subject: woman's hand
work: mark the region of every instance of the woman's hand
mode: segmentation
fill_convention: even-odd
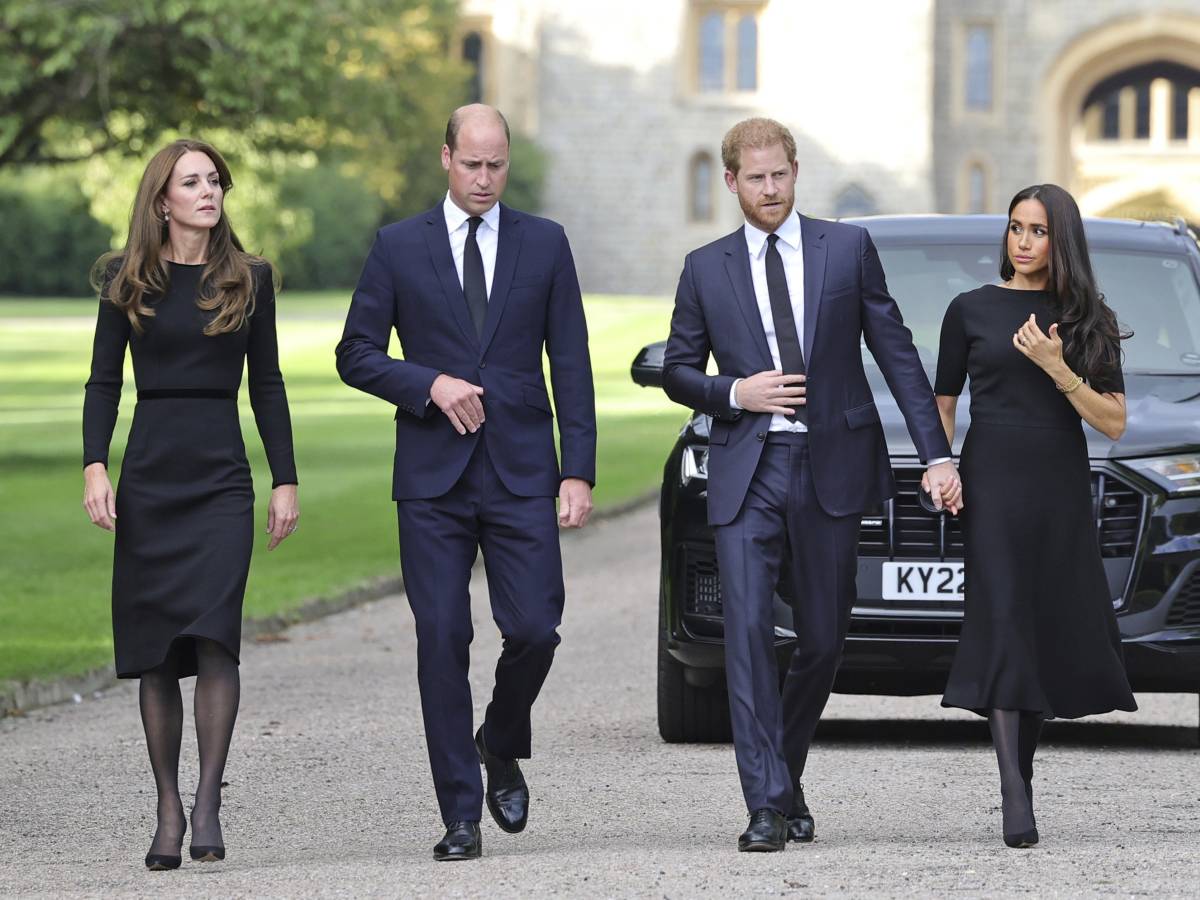
[[[1058,334],[1058,324],[1054,323],[1050,326],[1048,335],[1042,332],[1036,322],[1036,317],[1032,314],[1013,336],[1013,344],[1015,348],[1049,374],[1062,371],[1065,367],[1063,356],[1063,343]]]
[[[84,472],[85,483],[83,505],[94,525],[115,533],[115,522],[117,517],[115,507],[115,495],[104,463],[96,462],[85,467]]]
[[[299,514],[297,494],[297,486],[293,484],[282,484],[273,489],[268,508],[267,531],[271,536],[267,550],[273,550],[286,538],[296,531]]]

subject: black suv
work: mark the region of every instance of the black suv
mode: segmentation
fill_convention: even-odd
[[[1122,634],[1129,678],[1135,691],[1200,692],[1200,248],[1187,226],[1091,219],[1085,223],[1097,280],[1118,317],[1136,335],[1124,344],[1128,418],[1126,434],[1115,444],[1085,426],[1089,440],[1095,517],[1112,600]],[[963,605],[962,534],[954,516],[926,513],[916,498],[922,468],[894,400],[864,345],[863,353],[887,437],[898,492],[895,498],[863,515],[859,541],[858,594],[834,691],[886,695],[934,694],[942,692],[961,625]],[[666,462],[660,501],[661,567],[659,610],[658,715],[660,733],[667,742],[729,740],[728,700],[724,688],[722,593],[712,534],[706,520],[708,416],[693,412]],[[869,230],[882,258],[889,284],[932,380],[943,312],[955,295],[996,279],[1005,219],[994,216],[894,216],[849,220]],[[660,387],[664,341],[645,347],[631,366],[637,384]],[[788,603],[775,596],[776,651],[782,663],[789,656],[794,635]],[[968,423],[968,399],[958,403],[956,456]]]

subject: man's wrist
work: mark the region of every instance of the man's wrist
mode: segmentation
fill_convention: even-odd
[[[927,469],[943,463],[952,462],[953,457],[942,457],[929,460],[926,464]]]
[[[737,391],[738,385],[745,379],[739,378],[735,378],[730,388],[729,401],[730,407],[734,410],[741,410],[744,408],[738,403],[737,396]]]

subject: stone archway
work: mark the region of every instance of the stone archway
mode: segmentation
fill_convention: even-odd
[[[1093,88],[1123,72],[1154,64],[1181,66],[1200,72],[1200,16],[1171,12],[1148,12],[1112,21],[1078,37],[1059,54],[1042,83],[1039,119],[1039,180],[1060,183],[1076,196],[1085,215],[1125,215],[1141,210],[1153,215],[1180,215],[1194,221],[1200,217],[1200,121],[1196,121],[1195,136],[1185,141],[1153,145],[1149,142],[1103,147],[1089,141],[1089,127],[1084,118],[1084,104]]]

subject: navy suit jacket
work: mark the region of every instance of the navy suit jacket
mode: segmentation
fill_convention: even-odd
[[[596,436],[594,393],[583,304],[569,244],[560,224],[501,206],[497,254],[482,340],[477,335],[453,260],[442,206],[382,228],[377,234],[353,296],[337,355],[337,370],[345,382],[397,406],[393,498],[397,500],[431,498],[445,494],[460,478],[478,441],[482,439],[505,488],[519,496],[557,496],[561,478],[575,477],[594,484]],[[475,434],[459,435],[441,410],[428,400],[433,380],[443,373],[483,387],[484,425]],[[554,445],[554,417],[543,373],[543,347],[548,357],[560,432],[561,476]],[[404,359],[393,359],[387,352],[392,328],[399,337]]]
[[[898,308],[888,291],[878,254],[865,228],[801,217],[804,286],[803,347],[808,377],[807,406],[811,468],[817,499],[828,515],[856,515],[894,495],[895,489],[884,434],[863,364],[860,343],[864,338],[899,405],[922,460],[951,456],[928,379]],[[708,518],[711,525],[728,524],[739,512],[760,457],[772,416],[733,409],[728,401],[733,380],[774,368],[755,296],[744,229],[739,230],[687,255],[680,281],[664,360],[663,387],[671,399],[713,416],[708,467]],[[719,375],[705,374],[710,352],[716,361]]]

